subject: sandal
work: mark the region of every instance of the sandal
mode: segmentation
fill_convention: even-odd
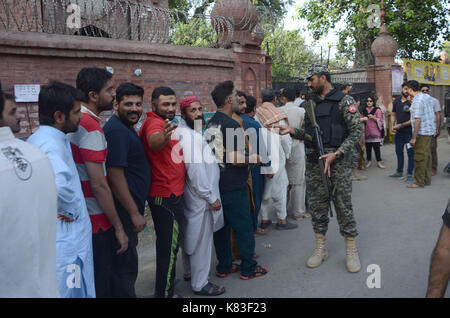
[[[222,294],[225,292],[225,288],[223,286],[219,286],[214,284],[210,282],[209,282],[199,291],[193,291],[195,295],[210,296],[217,296]]]
[[[232,264],[232,266],[231,270],[227,273],[222,273],[216,272],[216,276],[220,278],[224,278],[228,276],[228,275],[239,271],[239,265],[237,264]]]
[[[264,230],[265,229],[272,225],[272,222],[261,222],[260,227],[260,228]]]
[[[241,279],[246,280],[254,278],[259,277],[266,275],[269,271],[268,267],[267,266],[263,267],[259,265],[258,264],[255,268],[255,270],[250,275],[246,276],[245,276],[241,274],[240,277]]]
[[[256,231],[253,233],[256,235],[267,235],[267,231],[266,233],[265,230],[260,227],[258,227]]]

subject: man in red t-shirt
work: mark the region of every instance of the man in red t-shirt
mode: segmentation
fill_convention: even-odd
[[[79,72],[76,83],[78,88],[86,95],[81,108],[83,115],[78,129],[75,133],[68,135],[71,145],[73,157],[80,177],[82,188],[92,225],[92,233],[95,285],[97,298],[107,298],[114,297],[114,287],[113,280],[113,271],[114,253],[121,254],[128,249],[128,238],[115,208],[112,193],[107,182],[105,164],[107,156],[107,142],[100,124],[101,120],[98,116],[104,111],[112,109],[115,96],[112,80],[112,75],[104,69],[94,68],[84,68]],[[117,247],[116,239],[120,247]]]
[[[184,217],[184,202],[183,197],[186,171],[178,140],[172,134],[178,125],[172,122],[175,116],[177,101],[175,92],[170,87],[159,87],[152,92],[152,106],[153,112],[148,112],[147,117],[140,130],[140,136],[150,164],[152,181],[148,197],[148,201],[151,211],[157,237],[156,246],[157,259],[155,293],[155,297],[160,298],[178,297],[174,294],[174,284],[176,272],[175,268],[182,221]]]

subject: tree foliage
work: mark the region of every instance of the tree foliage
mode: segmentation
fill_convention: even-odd
[[[441,47],[442,35],[444,39],[450,39],[448,7],[449,0],[387,0],[385,21],[389,31],[399,44],[399,56],[405,58],[428,60],[433,58],[433,51]],[[301,7],[297,8],[298,17],[307,20],[309,28],[313,33],[313,37],[317,40],[327,34],[329,30],[334,28],[341,19],[345,19],[345,28],[339,31],[339,51],[351,57],[353,52],[370,52],[371,44],[379,32],[379,28],[367,25],[373,18],[374,11],[367,10],[371,4],[380,5],[380,0],[309,0]]]
[[[171,44],[193,46],[205,47],[214,45],[217,41],[217,34],[214,30],[211,24],[208,20],[203,18],[194,16],[193,18],[186,22],[180,21],[175,23],[174,27],[171,31]]]
[[[321,58],[313,52],[313,50],[305,44],[305,41],[301,35],[299,30],[291,30],[293,31],[284,30],[282,25],[277,25],[271,33],[266,33],[261,47],[273,58],[272,75],[278,81],[288,80],[292,77],[298,77],[304,74],[310,64]]]

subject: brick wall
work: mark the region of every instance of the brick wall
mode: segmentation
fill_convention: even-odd
[[[130,81],[145,88],[145,110],[150,110],[150,98],[153,89],[159,86],[170,86],[175,90],[179,99],[192,94],[199,96],[207,111],[215,111],[215,106],[209,94],[217,83],[227,80],[234,80],[238,89],[249,90],[257,97],[263,88],[271,85],[270,59],[265,60],[265,53],[259,50],[242,48],[228,49],[215,49],[144,43],[136,41],[118,40],[38,33],[16,32],[0,32],[0,82],[7,93],[14,93],[14,84],[35,84],[44,85],[55,79],[75,86],[76,76],[81,68],[92,66],[105,68],[110,65],[114,70],[114,82],[116,87],[123,82]],[[37,105],[33,103],[18,103],[18,109],[22,119],[20,136],[28,136],[38,128],[38,112]],[[135,75],[135,69],[141,69],[143,74],[139,77]],[[108,117],[111,113],[106,113],[103,117]]]

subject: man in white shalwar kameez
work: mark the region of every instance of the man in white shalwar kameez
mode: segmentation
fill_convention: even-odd
[[[291,155],[286,165],[286,169],[289,181],[288,197],[287,201],[288,205],[287,210],[288,215],[295,219],[302,219],[306,217],[305,210],[305,195],[306,191],[305,172],[305,150],[303,141],[292,139],[292,146]],[[281,96],[281,100],[285,105],[279,108],[287,114],[290,126],[301,130],[305,115],[305,109],[301,107],[297,107],[294,103],[295,97],[295,89],[290,87],[283,89]]]
[[[185,278],[187,278],[186,274],[190,274],[191,288],[195,294],[206,296],[214,296],[222,294],[226,289],[222,286],[218,286],[208,281],[208,277],[210,269],[213,234],[224,226],[224,219],[220,199],[219,184],[220,172],[214,154],[204,139],[201,133],[204,124],[202,107],[198,98],[193,96],[184,98],[180,103],[180,107],[183,118],[175,132],[178,138],[183,155],[187,174],[186,178],[184,198],[185,202],[185,220],[182,243],[183,259],[185,270]]]
[[[276,95],[274,90],[268,87],[262,91],[262,96],[263,104],[256,108],[256,114],[255,118],[263,127],[267,128],[267,133],[263,134],[269,152],[272,174],[266,174],[265,179],[265,185],[260,213],[262,219],[261,224],[261,228],[266,228],[272,223],[271,218],[271,213],[275,212],[277,216],[277,223],[276,228],[279,230],[295,229],[298,225],[287,221],[287,190],[289,182],[286,170],[286,161],[290,158],[292,142],[291,137],[285,138],[287,135],[282,136],[278,135],[272,127],[276,125],[282,125],[287,124],[286,120],[287,116],[284,112],[274,106],[276,102]]]
[[[55,82],[42,88],[39,97],[39,116],[41,127],[27,141],[41,149],[50,160],[55,176],[58,194],[57,205],[56,238],[56,277],[60,295],[64,298],[92,298],[96,296],[95,291],[92,246],[92,227],[83,195],[79,176],[72,155],[70,143],[66,137],[67,133],[76,131],[80,122],[81,106],[80,101],[83,97],[78,90],[66,84]]]

